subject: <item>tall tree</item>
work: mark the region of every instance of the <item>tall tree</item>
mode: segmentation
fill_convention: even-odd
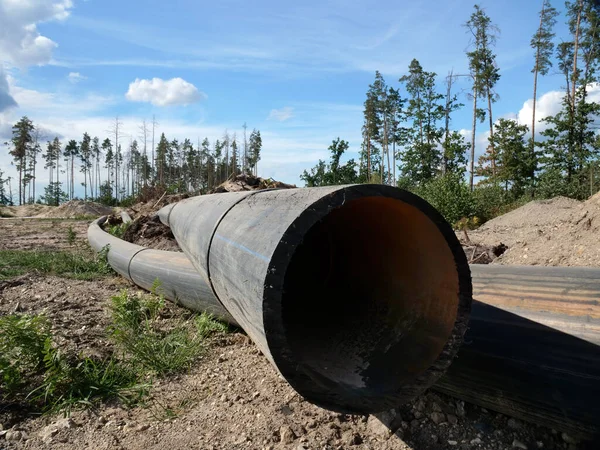
[[[439,122],[443,119],[445,112],[443,104],[444,96],[436,91],[435,73],[425,71],[417,60],[413,59],[410,65],[408,74],[400,78],[400,82],[404,84],[409,96],[405,113],[407,121],[413,124],[403,130],[402,142],[405,148],[402,158],[402,173],[404,181],[411,185],[417,185],[428,182],[437,174],[442,161],[438,147],[442,138],[444,129],[439,126]]]
[[[536,113],[537,91],[538,75],[546,75],[552,66],[552,57],[554,50],[554,46],[553,39],[555,35],[553,31],[558,13],[556,9],[551,5],[550,0],[543,0],[541,9],[539,26],[531,41],[530,45],[535,52],[534,66],[531,72],[534,74],[533,97],[531,131],[530,158],[535,157],[535,135]],[[532,166],[535,171],[535,164]],[[535,174],[531,174],[531,179]]]
[[[485,154],[480,157],[477,175],[483,177],[482,183],[503,186],[506,192],[510,192],[515,199],[523,195],[527,186],[531,185],[531,167],[534,163],[524,137],[529,131],[528,126],[519,124],[514,120],[501,118],[496,122],[493,139],[490,135],[490,145],[494,139],[494,143],[496,163],[495,171],[491,170],[491,145]]]
[[[261,158],[262,144],[262,140],[261,135],[259,130],[253,129],[249,139],[249,150],[250,154],[249,161],[249,165],[253,170],[256,177],[258,172],[257,165]]]
[[[30,152],[34,141],[33,133],[35,129],[32,121],[27,116],[23,116],[12,128],[12,140],[11,138],[12,147],[9,152],[13,158],[17,170],[19,175],[19,204],[25,204],[25,191],[23,183],[23,180],[26,169],[27,156]]]
[[[92,197],[98,197],[99,193],[99,187],[101,183],[101,172],[100,168],[101,156],[101,149],[99,139],[96,135],[92,141],[92,154],[95,160],[96,168],[95,182],[91,184],[94,189],[94,193],[92,193]]]
[[[170,150],[170,145],[164,133],[162,133],[156,150],[156,164],[158,180],[158,184],[162,186],[165,182],[165,171],[167,163],[167,157]]]
[[[67,144],[64,150],[64,155],[67,168],[67,192],[69,199],[73,199],[74,195],[74,165],[75,159],[79,154],[79,148],[78,144],[76,140],[70,140]]]
[[[142,144],[142,158],[147,161],[147,148],[148,136],[149,132],[146,120],[144,119],[139,127],[140,131],[140,137]],[[143,172],[142,177],[145,186],[148,179],[147,167],[145,163],[142,168]]]
[[[112,187],[114,183],[114,156],[113,147],[112,143],[108,137],[102,142],[102,150],[104,153],[105,162],[105,166],[104,166],[107,170],[107,179],[105,185],[100,185],[100,187],[105,186],[105,191],[103,196],[101,188],[100,197],[109,197],[111,202],[113,197],[113,189]]]
[[[380,136],[381,126],[380,103],[379,105],[380,92],[382,88],[381,83],[381,75],[376,71],[374,83],[369,86],[364,104],[363,142],[361,160],[361,178],[368,182],[375,181],[373,176],[379,166],[380,168],[379,154],[377,143],[381,141]]]
[[[83,136],[82,140],[79,145],[79,154],[81,165],[81,171],[84,176],[84,200],[88,201],[87,200],[88,194],[88,181],[90,170],[92,166],[91,160],[92,156],[91,138],[86,131]]]
[[[495,155],[493,140],[493,125],[492,104],[498,98],[493,88],[501,76],[495,61],[496,57],[492,50],[499,32],[498,28],[492,23],[490,18],[479,5],[474,5],[474,11],[465,25],[468,31],[472,35],[471,42],[471,51],[467,52],[471,76],[473,81],[472,94],[474,104],[473,111],[473,127],[472,131],[470,188],[473,189],[473,175],[475,146],[476,124],[478,118],[482,119],[484,115],[477,107],[477,98],[487,99],[487,113],[491,140],[490,145],[492,171],[495,171]]]

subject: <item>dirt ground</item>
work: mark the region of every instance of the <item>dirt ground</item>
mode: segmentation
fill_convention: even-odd
[[[549,200],[531,202],[509,213],[487,222],[477,230],[468,232],[469,239],[474,243],[486,246],[493,246],[504,243],[508,248],[502,255],[493,261],[494,264],[510,264],[556,266],[600,266],[600,239],[598,238],[600,229],[600,193],[595,196],[584,202],[561,197]],[[464,237],[459,232],[459,237]]]
[[[579,449],[585,447],[568,436],[540,426],[525,423],[431,391],[397,410],[373,416],[350,416],[326,411],[305,401],[282,379],[250,340],[240,330],[213,338],[206,354],[189,373],[155,383],[146,406],[127,409],[117,404],[103,405],[98,410],[75,412],[69,420],[59,416],[25,416],[6,405],[0,405],[0,449],[171,449],[344,449],[348,448],[365,449]],[[111,277],[98,281],[79,281],[31,273],[0,283],[0,315],[16,311],[34,313],[47,312],[58,336],[57,342],[65,347],[101,355],[110,350],[104,331],[108,318],[106,307],[110,297],[125,287],[135,290],[123,278]],[[0,221],[0,248],[45,249],[66,249],[73,245],[83,245],[88,221],[57,221],[23,219]],[[75,230],[78,242],[70,244],[66,237],[69,226]],[[175,306],[170,306],[173,315],[190,313]]]

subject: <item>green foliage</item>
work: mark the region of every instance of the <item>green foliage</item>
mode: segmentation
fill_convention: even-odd
[[[122,238],[129,225],[128,223],[119,223],[121,224],[116,224],[108,226],[106,230],[108,233],[119,238]]]
[[[204,312],[195,318],[195,324],[197,331],[198,335],[203,338],[209,337],[211,334],[225,333],[229,332],[229,326],[225,323],[217,320],[210,314]]]
[[[27,378],[37,373],[43,364],[44,352],[47,343],[50,339],[50,325],[45,316],[36,316],[16,314],[0,317],[0,391],[5,396],[16,392],[23,387]]]
[[[534,173],[535,161],[525,141],[525,136],[529,130],[528,126],[518,124],[515,120],[500,118],[495,125],[495,133],[490,139],[491,144],[484,155],[480,157],[476,175],[484,177],[481,184],[493,184],[502,186],[506,192],[511,194],[506,198],[518,198],[522,196],[527,188],[533,185],[532,173]]]
[[[440,176],[421,186],[414,191],[427,201],[439,211],[450,224],[454,224],[464,217],[471,217],[475,212],[473,196],[468,186],[460,174],[448,174],[445,176]]]
[[[488,186],[477,186],[473,192],[474,204],[474,215],[484,222],[500,215],[503,207],[507,202],[506,197],[506,193],[502,187],[495,185],[490,185]]]
[[[195,328],[191,322],[183,322],[169,330],[161,329],[157,320],[164,308],[164,299],[160,296],[143,296],[131,295],[124,290],[121,294],[112,298],[112,323],[110,327],[110,335],[114,342],[122,349],[133,365],[159,375],[164,375],[188,369],[202,353],[204,349],[203,339],[208,333],[218,330],[218,325],[211,325],[209,319],[198,319]]]
[[[93,406],[95,402],[118,399],[127,405],[135,404],[143,398],[147,393],[149,385],[138,383],[138,374],[129,366],[121,363],[114,358],[104,359],[85,357],[75,357],[66,355],[52,345],[48,339],[44,352],[44,361],[45,369],[42,383],[30,392],[29,397],[33,402],[42,402],[45,411],[50,413],[63,412],[68,415],[73,408],[85,408]]]
[[[70,245],[72,245],[75,243],[76,239],[76,232],[74,231],[72,226],[70,225],[67,231],[67,240]]]
[[[81,249],[74,252],[36,250],[32,251],[10,250],[0,250],[0,279],[4,279],[34,270],[44,273],[70,278],[87,280],[101,278],[112,273],[112,270],[101,254],[96,255],[92,251]]]
[[[333,141],[329,148],[331,154],[331,158],[328,165],[325,161],[319,160],[318,165],[311,169],[310,173],[305,170],[300,177],[308,187],[356,183],[358,180],[358,175],[356,171],[356,162],[352,159],[341,166],[340,160],[343,155],[348,149],[349,145],[346,141],[342,140],[339,137]]]

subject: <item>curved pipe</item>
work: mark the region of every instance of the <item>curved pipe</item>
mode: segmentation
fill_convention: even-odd
[[[210,288],[200,277],[185,255],[177,252],[168,252],[146,248],[122,240],[105,232],[100,226],[106,221],[106,216],[98,219],[91,224],[88,229],[88,240],[92,248],[98,252],[108,246],[107,258],[110,265],[115,271],[143,289],[150,291],[156,290],[168,299],[185,307],[197,311],[205,311],[231,324],[238,325],[234,318],[228,313],[214,296]]]
[[[450,364],[461,342],[467,324],[471,301],[470,273],[465,255],[451,228],[437,211],[419,197],[399,189],[380,185],[356,185],[306,189],[274,190],[207,195],[184,200],[159,211],[160,219],[170,226],[179,244],[198,272],[202,286],[212,288],[210,297],[223,305],[291,385],[307,400],[332,410],[353,413],[372,413],[392,408],[413,398],[437,380]],[[140,258],[144,258],[145,251],[136,255],[129,265],[130,279]],[[124,263],[115,256],[115,261],[123,267]]]

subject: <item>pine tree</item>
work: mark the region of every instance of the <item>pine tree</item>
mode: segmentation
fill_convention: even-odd
[[[356,183],[358,180],[357,165],[352,158],[344,164],[340,164],[340,160],[349,147],[348,142],[339,138],[333,141],[329,148],[331,154],[329,164],[320,159],[316,166],[311,169],[310,173],[305,170],[300,177],[306,184],[307,187],[323,186]]]
[[[88,194],[88,181],[90,170],[92,166],[91,159],[92,155],[91,138],[87,132],[85,132],[82,139],[81,143],[79,145],[79,154],[81,165],[81,171],[84,176],[84,200],[88,201],[87,200]]]
[[[531,174],[534,161],[525,140],[525,136],[529,130],[526,125],[519,125],[515,120],[500,118],[495,125],[494,142],[494,155],[491,154],[491,144],[486,153],[480,157],[477,175],[483,177],[482,184],[490,184],[502,186],[506,192],[510,192],[512,198],[517,199],[523,195],[526,188],[532,184]],[[492,157],[495,157],[495,171],[491,166]],[[490,135],[490,145],[492,139]]]
[[[262,140],[261,135],[259,130],[253,129],[249,139],[249,154],[250,152],[249,161],[249,166],[253,171],[254,175],[257,176],[258,172],[257,165],[261,158],[262,144]]]
[[[91,196],[95,198],[99,196],[99,187],[101,183],[101,172],[100,168],[101,156],[101,148],[99,143],[99,139],[96,135],[92,141],[92,150],[91,150],[94,160],[95,158],[96,169],[95,182],[90,185],[95,189]]]
[[[493,125],[492,104],[498,98],[494,91],[494,87],[500,77],[500,73],[495,61],[496,57],[491,48],[495,45],[498,28],[492,24],[491,20],[479,5],[474,5],[475,10],[465,25],[472,36],[471,45],[473,49],[467,53],[470,71],[473,82],[472,89],[473,105],[473,122],[470,166],[471,164],[470,186],[473,190],[473,177],[475,146],[476,126],[477,119],[484,119],[484,113],[477,108],[477,98],[487,99],[487,115],[489,122],[489,126],[491,142],[490,144],[491,170],[495,172],[495,151],[493,141]]]
[[[25,198],[25,192],[23,180],[27,169],[27,156],[30,152],[34,141],[33,134],[35,128],[32,121],[27,116],[23,116],[12,128],[12,148],[9,152],[13,159],[19,175],[19,204],[21,205],[26,203]]]
[[[162,133],[158,144],[156,150],[156,164],[158,176],[158,184],[164,187],[165,181],[165,173],[167,169],[167,157],[170,150],[170,145],[164,133]]]
[[[378,86],[379,72],[375,73],[375,82],[369,86],[364,104],[364,123],[362,128],[363,134],[363,139],[360,169],[361,179],[367,182],[374,182],[373,176],[380,164],[379,157],[379,151],[376,143],[380,141],[381,120],[379,100],[381,86]]]
[[[104,198],[108,198],[111,200],[108,202],[112,202],[113,194],[114,174],[114,159],[113,146],[109,138],[106,138],[102,144],[102,150],[105,155],[105,166],[104,166],[107,170],[107,179],[105,184],[100,186],[100,197]],[[104,192],[101,190],[104,185]]]
[[[75,159],[79,154],[79,147],[77,141],[71,139],[67,144],[65,148],[63,153],[67,167],[67,193],[69,199],[73,199],[74,195],[74,165]]]
[[[552,66],[552,55],[554,51],[554,46],[553,39],[555,35],[553,30],[558,13],[555,8],[551,5],[550,0],[543,0],[540,15],[540,21],[538,29],[532,39],[530,45],[535,51],[535,55],[534,66],[531,72],[534,74],[533,97],[532,114],[530,159],[535,158],[535,135],[536,113],[537,89],[538,75],[546,75]],[[535,164],[532,165],[533,173],[529,175],[532,180],[535,174]]]
[[[442,163],[442,156],[438,149],[444,130],[437,123],[444,118],[445,107],[441,105],[445,96],[436,92],[435,83],[436,73],[424,71],[418,60],[413,59],[410,65],[408,74],[400,78],[400,82],[404,84],[409,96],[405,113],[407,121],[412,121],[412,126],[404,129],[402,135],[402,143],[405,148],[402,158],[402,175],[404,182],[410,185],[418,185],[427,182],[436,176]]]

